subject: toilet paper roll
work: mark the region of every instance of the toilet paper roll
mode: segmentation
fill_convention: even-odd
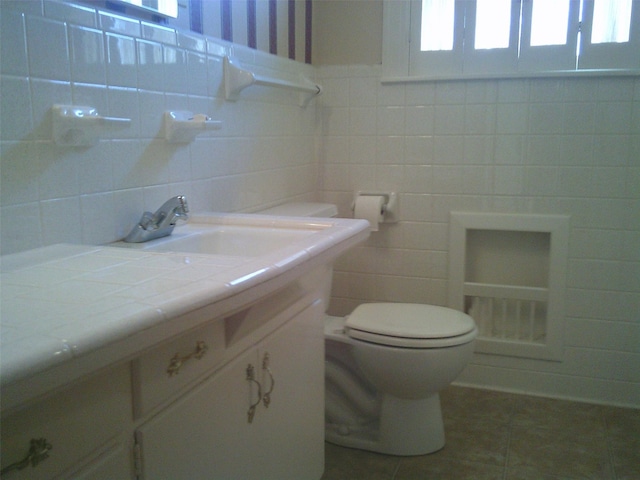
[[[385,196],[364,195],[357,197],[355,202],[354,217],[355,218],[368,220],[370,224],[370,231],[378,231],[379,227],[379,223],[383,221],[383,208],[385,201]]]

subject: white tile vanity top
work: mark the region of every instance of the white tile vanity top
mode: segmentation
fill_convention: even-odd
[[[111,246],[55,245],[4,257],[1,264],[0,345],[0,387],[21,383],[56,366],[77,364],[78,376],[131,356],[138,350],[167,339],[181,331],[177,321],[198,309],[219,305],[218,315],[237,308],[270,292],[267,284],[278,288],[292,274],[293,267],[314,266],[333,261],[338,255],[367,237],[368,223],[361,220],[323,219],[321,223],[329,225],[314,234],[270,254],[254,257],[149,252]],[[208,319],[203,318],[184,324],[192,327]],[[67,379],[52,379],[50,383],[54,387]],[[305,268],[294,268],[298,272]]]

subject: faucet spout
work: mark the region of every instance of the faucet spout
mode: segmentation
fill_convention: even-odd
[[[180,195],[171,198],[164,203],[155,213],[148,212],[144,212],[139,222],[125,238],[123,241],[131,243],[139,243],[166,236],[171,234],[178,220],[187,220],[189,210],[187,201],[185,196]]]

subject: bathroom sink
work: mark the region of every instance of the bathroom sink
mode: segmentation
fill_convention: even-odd
[[[173,233],[169,236],[142,243],[136,243],[116,242],[114,246],[130,248],[154,252],[170,252],[200,254],[251,257],[261,256],[285,247],[297,241],[321,231],[325,227],[316,223],[311,225],[294,226],[291,222],[283,222],[281,226],[270,222],[245,222],[219,224],[196,220],[188,224],[176,227]]]

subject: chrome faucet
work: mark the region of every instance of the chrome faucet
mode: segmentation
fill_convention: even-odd
[[[139,222],[125,238],[123,241],[131,243],[139,243],[170,235],[179,219],[185,220],[188,219],[189,208],[185,196],[175,196],[168,200],[154,213],[148,212],[144,212]]]

